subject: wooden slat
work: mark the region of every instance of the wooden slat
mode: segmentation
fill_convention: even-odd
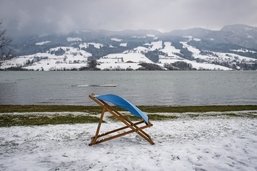
[[[96,141],[96,143],[94,144],[96,144],[110,140],[123,136],[131,133],[135,132],[135,130],[129,130],[131,131],[124,132],[113,136],[109,137]],[[146,125],[144,126],[140,127],[140,129],[144,129],[150,126]]]
[[[123,130],[127,128],[129,128],[129,126],[125,126],[114,130],[103,133],[97,136],[100,137],[110,134],[111,133],[112,133]],[[134,124],[136,125],[140,125],[138,124],[144,123],[144,121],[140,121],[136,123]],[[92,138],[94,138],[93,136]]]
[[[96,144],[94,143],[98,140],[97,139],[100,129],[103,119],[104,113],[105,113],[105,109],[103,109],[101,114],[97,129],[95,135],[90,144]]]

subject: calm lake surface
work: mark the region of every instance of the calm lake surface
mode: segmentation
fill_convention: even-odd
[[[202,105],[231,104],[257,104],[257,72],[255,71],[176,71],[153,71],[136,71],[132,72],[114,71],[102,71],[68,72],[70,71],[63,72],[0,72],[0,104],[65,104],[88,105],[96,105],[87,96],[92,93],[101,94],[112,93],[123,96],[137,105]],[[100,87],[110,84],[117,87]]]

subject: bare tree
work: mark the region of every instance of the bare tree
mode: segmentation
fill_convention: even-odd
[[[10,45],[9,47],[11,41],[6,35],[6,30],[1,27],[2,26],[2,22],[0,22],[0,59],[5,59],[11,57],[11,52]]]

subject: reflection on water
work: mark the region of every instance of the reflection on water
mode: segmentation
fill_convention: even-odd
[[[138,105],[199,105],[222,104],[257,104],[257,71],[241,72],[225,72],[221,71],[217,72],[181,71],[164,72],[162,71],[152,72],[148,71],[126,72],[117,72],[113,71],[103,72],[67,72],[0,72],[0,104],[67,104],[90,105],[95,105],[87,96],[92,93],[99,94],[113,93],[120,95],[130,100]]]

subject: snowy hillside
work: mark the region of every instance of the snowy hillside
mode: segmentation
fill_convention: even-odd
[[[77,69],[78,69],[82,67],[86,67],[88,62],[88,57],[92,56],[91,55],[91,54],[85,51],[83,51],[79,49],[71,47],[55,47],[57,48],[52,48],[47,51],[48,52],[42,53],[38,53],[30,55],[17,57],[10,60],[7,60],[3,63],[2,64],[1,68],[4,69],[9,68],[22,67],[23,69],[32,70],[48,71],[53,70]]]
[[[113,70],[111,69],[117,70],[121,69],[126,70],[135,70],[141,68],[140,63],[153,63],[152,61],[147,58],[144,54],[135,52],[123,52],[125,53],[120,53],[110,54],[101,58],[98,60],[99,66],[100,69],[103,70]]]
[[[92,70],[96,69],[107,70],[135,70],[139,69],[152,70],[160,69],[165,70],[257,70],[257,48],[250,48],[253,46],[243,46],[229,42],[224,42],[225,36],[230,34],[235,36],[232,27],[227,27],[224,35],[224,29],[217,32],[201,29],[183,30],[167,33],[156,32],[156,34],[145,31],[138,32],[134,31],[128,32],[104,32],[100,34],[97,32],[80,32],[69,35],[57,36],[53,35],[44,37],[40,36],[17,41],[15,41],[14,46],[18,55],[14,58],[0,61],[0,70],[42,70],[46,71],[53,70],[83,70],[88,69]],[[240,33],[249,31],[243,28]],[[251,37],[256,37],[252,33]],[[228,32],[229,28],[233,31]],[[250,44],[245,42],[246,45]]]

